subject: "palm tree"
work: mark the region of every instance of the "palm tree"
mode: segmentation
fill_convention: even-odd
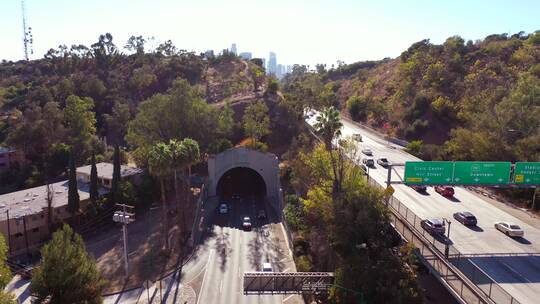
[[[191,193],[190,189],[191,181],[191,167],[196,164],[200,161],[200,151],[198,143],[194,140],[190,138],[184,138],[181,143],[183,150],[184,161],[182,162],[187,169],[188,175],[187,173],[186,190],[186,199],[185,203],[188,204],[190,203]],[[182,208],[182,214],[184,221],[184,233],[185,231],[185,221],[184,208]]]
[[[322,136],[327,150],[330,151],[332,150],[332,140],[336,137],[342,135],[340,130],[343,125],[340,120],[340,116],[339,112],[335,107],[331,106],[324,109],[317,118],[317,122],[315,123],[314,127],[317,133]]]
[[[171,154],[171,162],[172,168],[174,172],[174,179],[175,197],[176,207],[178,208],[180,204],[179,201],[178,185],[177,176],[177,171],[182,170],[185,166],[185,159],[186,159],[184,146],[183,146],[182,142],[174,139],[169,140],[169,146]]]
[[[159,178],[161,189],[162,211],[163,220],[161,223],[164,239],[165,249],[168,250],[169,248],[169,240],[168,236],[169,226],[168,221],[167,206],[166,202],[164,181],[167,176],[171,174],[172,160],[172,154],[170,148],[170,146],[164,143],[160,142],[151,147],[148,156],[149,170],[151,174]]]

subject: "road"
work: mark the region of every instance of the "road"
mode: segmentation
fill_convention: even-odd
[[[288,252],[285,248],[281,248],[275,241],[268,219],[260,220],[256,218],[258,210],[265,209],[270,221],[275,218],[268,206],[263,201],[248,198],[227,201],[231,206],[229,213],[216,215],[213,222],[209,224],[210,235],[205,242],[206,249],[208,256],[198,302],[199,304],[224,303],[259,303],[264,304],[283,303],[286,297],[279,295],[269,295],[261,296],[253,295],[245,296],[242,290],[243,272],[261,271],[263,262],[271,262],[274,271],[288,271],[283,261],[288,259]],[[253,229],[247,230],[242,228],[242,219],[246,215],[252,219]]]
[[[451,200],[441,196],[429,186],[426,194],[419,193],[407,186],[396,183],[394,196],[402,202],[420,218],[445,218],[451,220],[450,239],[455,247],[463,254],[495,254],[495,256],[477,257],[469,259],[498,283],[505,290],[522,303],[537,303],[540,296],[540,230],[488,202],[481,196],[461,187],[455,187],[455,199]],[[342,119],[342,137],[348,137],[360,132],[364,140],[358,143],[359,152],[362,148],[370,148],[373,152],[374,158],[387,157],[392,163],[403,163],[407,161],[419,161],[419,159],[402,151],[401,147],[389,143],[378,135]],[[525,237],[516,239],[507,237],[493,227],[496,221],[507,221],[518,224],[525,230]],[[470,211],[478,218],[478,224],[476,228],[469,228],[454,220],[452,214],[459,211]],[[368,173],[381,185],[386,185],[387,175],[387,170],[378,165]],[[392,180],[397,181],[404,176],[404,167],[396,167],[397,172],[392,172]],[[508,256],[507,253],[539,253],[531,256]],[[313,126],[315,120],[314,116],[306,121]],[[367,156],[358,153],[358,158],[362,158]]]

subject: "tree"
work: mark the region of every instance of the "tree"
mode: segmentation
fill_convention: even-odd
[[[109,137],[108,138],[108,142],[112,144],[121,144],[126,133],[128,124],[131,117],[131,113],[127,104],[119,102],[116,102],[113,107],[111,114],[104,114],[103,116],[106,124]]]
[[[95,154],[96,153],[92,152],[91,164],[90,179],[90,187],[89,191],[90,201],[93,205],[96,205],[99,198],[98,183],[98,176],[96,162]]]
[[[41,262],[39,267],[34,270],[30,287],[31,294],[35,297],[35,303],[48,303],[65,304],[72,303],[85,303],[89,304],[96,303],[102,303],[102,292],[106,282],[101,278],[96,266],[95,261],[86,250],[82,237],[74,232],[68,225],[64,225],[62,229],[54,233],[51,241],[44,246],[41,251]]]
[[[176,208],[180,208],[179,194],[178,189],[178,178],[177,174],[178,170],[182,170],[185,166],[186,158],[186,152],[185,148],[180,141],[173,139],[169,140],[169,146],[171,154],[171,166],[174,172],[174,186],[175,194]]]
[[[146,41],[142,36],[134,36],[132,35],[128,40],[125,45],[124,48],[132,52],[134,52],[138,55],[143,55],[144,53],[144,48]]]
[[[172,154],[169,145],[162,142],[160,142],[151,147],[148,153],[148,161],[150,174],[151,174],[159,178],[161,191],[162,209],[162,219],[161,223],[165,249],[169,250],[168,225],[168,215],[165,188],[165,178],[170,175],[172,164]]]
[[[191,178],[191,167],[196,164],[200,161],[200,151],[198,143],[194,140],[190,138],[184,138],[181,143],[183,147],[185,160],[184,163],[187,170],[186,193],[186,204],[190,204],[191,190],[190,192]]]
[[[367,117],[368,104],[365,98],[364,98],[357,96],[351,96],[347,101],[347,109],[349,112],[353,120],[357,121],[361,120],[365,120]]]
[[[7,285],[10,281],[12,277],[11,271],[10,270],[6,264],[7,258],[8,247],[7,247],[5,239],[3,235],[0,235],[0,290],[3,290]]]
[[[80,199],[78,191],[78,187],[76,175],[76,170],[73,152],[70,155],[69,164],[69,168],[68,191],[68,205],[67,207],[69,212],[73,215],[79,212],[80,206]]]
[[[244,131],[252,140],[252,144],[254,145],[264,136],[270,133],[269,127],[270,121],[268,115],[268,108],[265,103],[261,101],[258,101],[246,107],[243,117],[243,121]]]
[[[17,304],[17,302],[12,294],[4,292],[5,291],[0,291],[0,304]]]
[[[64,118],[66,126],[68,130],[68,143],[71,145],[76,161],[84,158],[84,154],[89,150],[93,140],[95,139],[96,127],[96,121],[95,114],[92,110],[94,106],[94,103],[92,99],[88,97],[81,98],[71,94],[67,99],[66,106],[64,110]]]
[[[118,203],[119,195],[119,186],[121,179],[121,167],[120,150],[118,145],[115,145],[113,160],[113,172],[111,184],[111,192],[110,196],[113,203]]]
[[[314,127],[319,135],[321,135],[328,151],[332,150],[332,142],[334,138],[341,135],[341,130],[342,124],[340,120],[340,115],[338,110],[332,106],[324,109],[317,118]]]

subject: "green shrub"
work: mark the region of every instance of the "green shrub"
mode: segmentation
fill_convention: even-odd
[[[352,119],[356,121],[365,120],[366,120],[368,112],[367,111],[368,107],[368,103],[366,99],[362,97],[356,96],[351,96],[347,101],[347,108],[350,114]]]
[[[296,262],[297,271],[300,272],[309,272],[312,270],[313,266],[312,262],[311,261],[308,256],[304,255],[303,255],[299,257]]]

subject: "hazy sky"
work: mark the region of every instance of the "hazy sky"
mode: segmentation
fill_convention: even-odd
[[[170,39],[180,48],[200,52],[208,49],[221,50],[235,42],[239,51],[251,51],[257,57],[268,57],[268,51],[275,51],[278,63],[289,64],[296,63],[311,64],[322,62],[330,64],[340,60],[350,63],[361,60],[372,60],[397,56],[414,42],[427,38],[436,43],[442,43],[448,36],[459,35],[466,39],[477,40],[494,33],[532,32],[540,29],[540,1],[476,1],[472,0],[432,1],[423,1],[299,0],[200,0],[194,1],[164,0],[26,0],[28,21],[34,35],[34,53],[31,58],[42,58],[48,49],[61,45],[84,44],[88,46],[96,41],[99,34],[111,32],[118,47],[123,47],[128,37],[132,35],[154,36],[158,42]],[[17,60],[23,58],[21,0],[0,0],[0,59]]]

